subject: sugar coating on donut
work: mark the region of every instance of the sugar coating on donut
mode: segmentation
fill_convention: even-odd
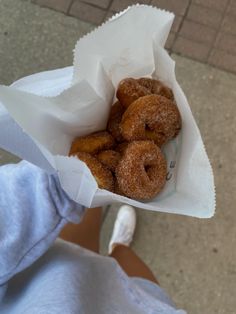
[[[122,118],[123,112],[124,114],[125,109],[120,103],[118,100],[116,103],[112,105],[108,121],[107,125],[107,129],[115,139],[116,141],[120,142],[124,141],[123,137],[121,133],[120,127],[120,123]]]
[[[138,83],[136,79],[130,78],[126,78],[121,81],[118,86],[116,94],[117,98],[120,102],[125,108],[128,108],[130,104],[136,100],[140,97],[150,94],[150,91],[146,88]]]
[[[162,147],[162,145],[166,143],[168,140],[167,138],[163,133],[159,132],[159,133],[154,130],[147,129],[149,128],[147,126],[145,132],[145,137],[142,139],[150,140],[154,141],[157,146]]]
[[[128,141],[141,140],[149,139],[154,140],[157,145],[160,146],[177,135],[181,128],[181,117],[178,108],[175,103],[165,97],[158,95],[151,94],[153,95],[142,96],[130,105],[122,116],[122,120],[120,125],[122,134],[124,138]]]
[[[103,164],[109,169],[114,172],[118,164],[121,157],[121,155],[119,152],[112,150],[104,150],[106,151],[102,151],[96,156],[99,161]]]
[[[95,179],[99,187],[99,188],[108,190],[110,191],[114,191],[114,178],[110,170],[106,167],[99,161],[93,156],[87,153],[81,152],[77,152],[76,156],[87,165]]]
[[[117,180],[115,176],[114,190],[114,193],[117,194],[121,195],[122,196],[126,196],[121,190],[120,188]]]
[[[101,132],[96,132],[87,136],[77,137],[72,143],[69,155],[72,155],[77,153],[78,152],[83,152],[92,154],[96,154],[98,152],[102,150],[109,149],[113,148],[115,144],[115,141],[111,134],[110,134],[106,131],[99,131]]]
[[[162,81],[158,80],[150,78],[141,78],[136,80],[142,86],[146,88],[153,94],[155,94],[163,96],[171,100],[174,100],[174,96],[172,90],[161,82]]]
[[[129,144],[124,153],[116,169],[116,176],[120,191],[130,198],[146,200],[150,199],[154,197],[161,191],[165,184],[166,180],[167,171],[167,167],[165,159],[160,149],[151,141],[134,141]]]

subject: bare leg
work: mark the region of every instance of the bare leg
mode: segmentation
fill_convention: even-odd
[[[80,224],[73,224],[71,223],[67,224],[61,232],[60,237],[65,240],[79,245],[92,251],[99,253],[99,243],[100,231],[102,219],[102,208],[97,208],[87,209],[85,216]],[[123,270],[128,274],[126,275],[133,277],[133,276],[140,277],[153,281],[154,283],[158,283],[156,278],[146,264],[128,247],[121,244],[117,243],[114,248],[110,256],[116,259],[119,264]]]
[[[116,259],[119,264],[123,270],[127,273],[128,276],[133,277],[139,277],[150,280],[151,281],[157,284],[159,284],[152,272],[144,262],[135,254],[131,248],[117,243],[114,247],[114,248],[110,256]]]
[[[86,213],[81,223],[77,224],[73,224],[71,223],[67,224],[61,232],[60,237],[65,240],[79,245],[90,250],[99,253],[99,248],[100,230],[102,219],[102,207],[87,209]]]

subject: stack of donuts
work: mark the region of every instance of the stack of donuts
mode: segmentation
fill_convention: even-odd
[[[85,136],[76,138],[72,143],[69,155],[78,157],[82,161],[86,163],[97,182],[99,188],[108,190],[115,193],[135,199],[146,200],[153,198],[162,190],[166,182],[167,168],[166,161],[162,153],[161,148],[170,140],[177,136],[181,128],[181,117],[171,89],[164,85],[161,81],[149,78],[142,78],[138,79],[130,78],[126,78],[119,83],[116,94],[117,100],[111,108],[106,130],[98,132]]]

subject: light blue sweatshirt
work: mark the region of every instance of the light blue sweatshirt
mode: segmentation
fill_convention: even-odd
[[[78,246],[56,238],[63,227],[68,221],[79,223],[83,216],[84,208],[69,199],[62,189],[56,176],[50,176],[39,168],[23,160],[20,164],[12,165],[7,165],[0,167],[0,314],[7,314],[55,314],[59,313],[72,314],[80,314],[147,313],[163,313],[167,314],[186,313],[181,310],[176,310],[173,304],[163,290],[155,284],[140,278],[129,278],[114,259],[96,254]]]

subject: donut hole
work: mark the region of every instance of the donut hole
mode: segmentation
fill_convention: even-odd
[[[148,173],[150,171],[151,167],[150,165],[145,165],[144,168],[146,173]]]
[[[150,132],[154,131],[149,127],[149,125],[148,124],[145,124],[145,131]]]
[[[144,169],[146,173],[149,178],[150,180],[152,175],[152,170],[153,166],[151,165],[144,165]]]
[[[159,130],[156,130],[152,128],[150,128],[148,124],[145,124],[145,131],[148,136],[153,136],[153,137],[158,134],[159,136],[164,137],[166,136],[165,133]]]

